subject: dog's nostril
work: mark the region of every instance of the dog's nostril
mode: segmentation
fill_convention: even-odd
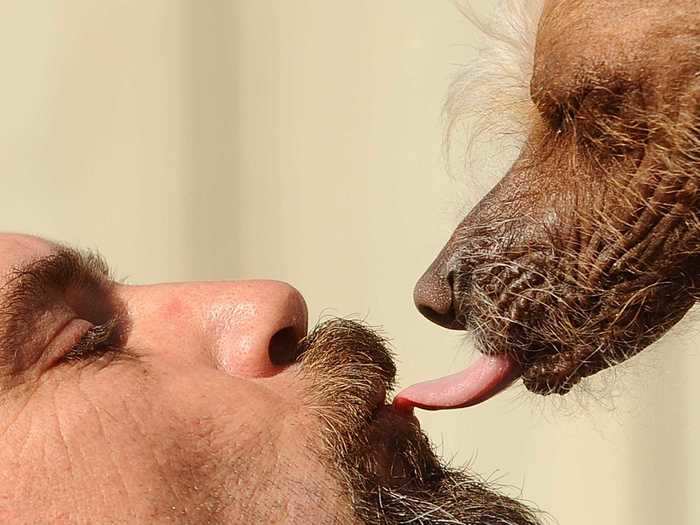
[[[270,339],[268,352],[270,361],[274,366],[285,366],[294,363],[297,357],[298,351],[298,343],[299,339],[294,328],[290,326],[282,329],[275,333]]]
[[[451,306],[446,312],[439,312],[428,306],[420,304],[418,304],[417,307],[420,313],[429,320],[443,327],[453,329],[461,329],[461,326],[457,326],[456,317]]]
[[[453,302],[453,292],[452,288],[453,276],[452,272],[443,278],[429,270],[418,282],[414,292],[414,301],[419,312],[424,316],[433,322],[446,328],[455,329],[464,329],[457,322]]]
[[[450,270],[447,275],[446,279],[448,288],[452,291],[454,290],[454,271]]]

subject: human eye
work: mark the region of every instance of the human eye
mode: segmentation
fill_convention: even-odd
[[[123,329],[118,318],[111,318],[105,322],[92,326],[86,330],[80,338],[62,358],[61,361],[69,363],[74,362],[92,360],[106,356],[108,354],[116,354],[123,351]]]
[[[5,352],[7,375],[20,383],[39,376],[52,367],[78,362],[92,362],[101,358],[129,355],[124,349],[131,323],[128,308],[120,296],[118,284],[110,278],[108,266],[98,254],[61,247],[54,252],[14,269],[0,292],[0,362],[3,356],[2,349],[13,349]]]

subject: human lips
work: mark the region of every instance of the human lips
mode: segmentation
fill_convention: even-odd
[[[299,370],[308,386],[308,392],[314,405],[335,411],[341,410],[346,413],[346,419],[359,418],[366,422],[375,411],[386,403],[387,394],[393,387],[396,371],[392,355],[386,346],[386,341],[375,332],[356,322],[342,319],[333,319],[318,326],[300,342],[299,357]]]
[[[393,388],[396,370],[392,354],[383,338],[375,332],[356,322],[342,319],[335,319],[317,326],[300,344],[299,359],[301,372],[307,385],[312,406],[321,407],[335,424],[334,430],[353,436],[368,432],[368,427],[382,427],[381,422],[389,419],[418,426],[418,422],[410,407],[399,407],[391,403],[389,395]]]
[[[452,469],[443,465],[409,407],[387,403],[387,395],[391,390],[395,374],[394,361],[381,336],[357,323],[338,319],[325,323],[317,328],[305,339],[297,368],[306,387],[307,401],[319,417],[321,444],[321,456],[352,503],[352,510],[362,523],[405,523],[421,516],[432,522],[537,524],[537,519],[521,504],[489,489],[476,477],[465,471]]]

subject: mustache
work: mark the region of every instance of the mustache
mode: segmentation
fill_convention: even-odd
[[[391,391],[394,385],[396,370],[393,353],[388,349],[387,341],[375,331],[358,322],[339,318],[334,318],[319,325],[300,342],[298,352],[303,377],[308,386],[307,393],[308,401],[312,408],[330,422],[337,433],[354,435],[359,427],[363,426],[379,406],[384,404],[387,392]]]
[[[492,490],[480,478],[461,469],[454,469],[442,464],[415,418],[400,414],[386,404],[386,394],[392,390],[396,373],[394,358],[385,338],[361,323],[339,318],[320,323],[299,345],[298,370],[306,392],[308,406],[315,412],[322,426],[321,434],[323,449],[317,452],[345,491],[359,522],[371,525],[426,524],[441,523],[479,525],[539,525],[536,513],[517,501]]]

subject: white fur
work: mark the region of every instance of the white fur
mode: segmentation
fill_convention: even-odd
[[[452,152],[465,153],[471,149],[477,136],[485,132],[493,139],[494,135],[520,141],[527,131],[533,108],[530,98],[529,87],[533,68],[535,39],[544,0],[500,0],[494,16],[486,20],[478,18],[467,0],[455,0],[458,8],[484,36],[484,46],[478,50],[476,61],[468,64],[451,85],[445,107],[446,128],[445,135],[446,156],[449,163]]]

